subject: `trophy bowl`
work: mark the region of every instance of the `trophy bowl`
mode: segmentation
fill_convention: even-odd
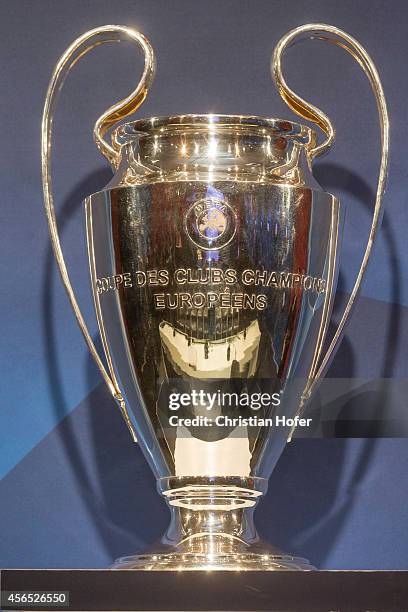
[[[90,31],[75,41],[60,59],[49,86],[43,118],[43,180],[46,210],[54,250],[68,295],[89,348],[125,420],[133,439],[137,440],[172,514],[169,529],[153,550],[118,559],[112,567],[145,570],[237,570],[314,569],[307,560],[282,553],[259,538],[253,520],[255,506],[268,487],[268,479],[295,428],[311,425],[301,414],[335,352],[360,287],[380,217],[388,153],[388,117],[381,84],[370,57],[352,37],[332,26],[313,24],[294,29],[277,44],[272,61],[272,73],[280,93],[294,111],[321,127],[328,138],[319,145],[314,129],[291,121],[239,115],[186,115],[152,118],[117,124],[143,102],[153,78],[155,63],[151,45],[140,33],[122,26],[108,26]],[[281,54],[296,37],[305,35],[331,40],[358,58],[372,85],[379,108],[383,149],[372,227],[357,281],[339,325],[326,353],[323,348],[335,293],[344,208],[334,196],[323,191],[312,175],[311,162],[332,144],[335,129],[325,114],[297,96],[286,84],[281,73]],[[52,120],[58,91],[74,61],[99,43],[125,39],[136,42],[145,52],[145,68],[139,85],[129,97],[109,109],[96,123],[94,134],[96,144],[115,169],[111,183],[84,201],[91,287],[106,363],[99,357],[74,296],[59,241],[52,195],[50,167]],[[102,136],[113,127],[110,144]]]

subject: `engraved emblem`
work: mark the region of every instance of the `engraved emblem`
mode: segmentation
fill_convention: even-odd
[[[186,233],[192,242],[201,249],[210,251],[224,248],[234,238],[236,230],[236,214],[230,205],[226,202],[214,197],[208,197],[197,201],[192,204],[187,211],[184,218],[184,225]]]
[[[200,234],[203,238],[220,238],[225,231],[227,224],[227,219],[222,211],[215,207],[212,207],[201,213],[197,222],[198,230]]]

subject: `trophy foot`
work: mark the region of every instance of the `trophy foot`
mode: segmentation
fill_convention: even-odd
[[[168,502],[171,513],[171,523],[162,541],[144,554],[137,554],[120,558],[111,567],[117,569],[184,571],[247,571],[312,570],[316,569],[306,559],[283,553],[266,542],[261,541],[254,525],[253,516],[256,503],[266,488],[267,483],[262,479],[239,479],[231,477],[197,478],[193,480],[190,476],[187,483],[183,478],[166,479],[161,485],[161,489]]]
[[[218,553],[214,554],[180,553],[132,555],[120,558],[113,564],[112,569],[118,569],[154,571],[282,571],[316,570],[306,559],[285,554],[271,554],[249,553],[227,554]]]

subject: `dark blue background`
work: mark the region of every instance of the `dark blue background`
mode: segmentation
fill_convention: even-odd
[[[46,88],[56,60],[76,36],[100,24],[115,23],[137,27],[149,37],[156,51],[158,68],[154,86],[138,116],[209,112],[255,114],[294,119],[273,88],[269,74],[269,57],[277,40],[288,30],[305,22],[329,22],[356,36],[372,55],[382,78],[391,117],[391,161],[384,222],[356,313],[331,372],[332,377],[407,377],[407,168],[406,156],[408,79],[406,74],[408,6],[404,1],[203,0],[139,1],[16,0],[2,5],[0,51],[2,161],[0,168],[2,230],[1,287],[2,384],[0,422],[0,567],[104,567],[114,556],[131,551],[160,535],[167,521],[166,510],[155,493],[153,480],[137,448],[133,445],[83,345],[53,262],[43,213],[40,174],[40,121]],[[407,440],[298,440],[287,449],[271,481],[270,492],[257,513],[263,535],[284,548],[305,555],[322,567],[408,568],[407,501]],[[379,157],[378,121],[369,86],[359,67],[342,50],[316,41],[292,48],[286,56],[287,78],[294,89],[328,113],[337,127],[337,142],[330,155],[315,164],[315,174],[322,186],[348,204],[339,290],[342,298],[352,289],[370,222]],[[82,198],[106,185],[112,173],[91,140],[93,122],[109,105],[125,96],[139,77],[143,61],[129,45],[112,45],[99,48],[76,66],[65,87],[56,119],[55,182],[62,239],[78,298],[95,335],[82,224]]]

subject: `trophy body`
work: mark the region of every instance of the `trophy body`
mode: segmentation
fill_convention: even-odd
[[[160,543],[147,553],[119,559],[114,567],[141,569],[211,569],[234,570],[312,569],[306,560],[285,555],[259,540],[253,521],[254,506],[267,488],[268,479],[334,349],[355,297],[350,302],[328,354],[321,351],[328,327],[336,283],[343,210],[336,198],[320,189],[311,172],[311,160],[319,151],[316,134],[311,128],[278,119],[224,115],[185,115],[136,121],[122,125],[112,133],[112,147],[97,137],[97,143],[117,170],[108,187],[88,197],[85,203],[86,225],[92,292],[109,375],[100,361],[76,303],[60,251],[47,174],[49,151],[45,151],[45,190],[51,235],[62,275],[83,333],[134,439],[138,441],[172,513],[171,525]],[[87,39],[85,34],[67,56],[80,52]],[[132,95],[141,100],[142,86]],[[106,113],[98,125],[109,124]],[[50,127],[45,123],[45,133],[49,143]],[[118,108],[110,109],[117,121]]]
[[[160,119],[152,128],[146,121],[125,126],[126,140],[122,145],[122,163],[116,185],[89,197],[86,203],[87,231],[93,289],[101,332],[105,338],[119,386],[124,395],[128,417],[168,503],[210,520],[217,504],[234,511],[254,507],[286,442],[290,428],[275,419],[295,417],[301,399],[290,387],[291,380],[307,381],[330,311],[337,247],[339,202],[318,188],[305,186],[310,173],[290,161],[310,140],[310,131],[295,124],[257,118],[186,116]],[[231,533],[194,526],[191,517],[188,530],[180,525],[179,542],[184,541],[183,553],[198,549],[210,553],[216,537],[218,554],[224,556],[231,548]],[[232,552],[249,546],[237,529]],[[195,391],[196,405],[179,406],[177,400],[182,393],[193,400]],[[259,409],[256,401],[262,393],[268,400]],[[239,404],[244,394],[250,398],[246,407]],[[191,555],[187,565],[195,567]]]

